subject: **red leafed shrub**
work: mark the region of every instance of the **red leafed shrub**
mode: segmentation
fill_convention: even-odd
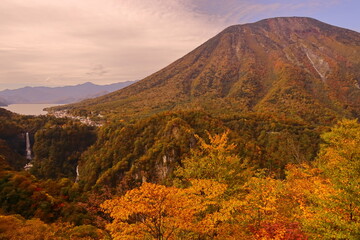
[[[277,221],[264,221],[258,226],[252,226],[250,230],[254,234],[255,238],[255,239],[259,239],[266,240],[264,239],[290,240],[307,240],[308,238],[304,232],[301,229],[299,224],[295,222]]]

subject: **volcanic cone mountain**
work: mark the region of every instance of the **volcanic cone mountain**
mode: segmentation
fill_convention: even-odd
[[[268,19],[249,24],[230,26],[188,54],[163,69],[128,87],[104,96],[63,107],[78,112],[82,109],[99,113],[114,113],[121,118],[144,116],[166,110],[189,109],[203,109],[212,113],[263,112],[282,115],[300,120],[314,122],[327,122],[339,117],[360,117],[360,33],[326,24],[315,19],[298,17],[285,17]]]

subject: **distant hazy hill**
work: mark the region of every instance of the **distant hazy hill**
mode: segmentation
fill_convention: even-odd
[[[110,111],[122,118],[146,115],[172,109],[203,109],[212,113],[251,112],[265,112],[289,116],[299,120],[318,122],[328,122],[340,116],[360,116],[360,33],[326,24],[315,19],[296,17],[268,19],[249,24],[231,26],[226,29],[174,63],[146,78],[128,87],[101,97],[62,107],[66,109],[96,111],[105,113]]]
[[[0,106],[7,106],[8,104],[6,100],[0,97]]]
[[[89,82],[82,84],[74,86],[56,87],[26,87],[13,90],[8,90],[0,91],[0,106],[2,101],[6,104],[26,103],[48,103],[61,104],[72,103],[89,98],[97,97],[120,89],[130,85],[136,81],[128,81],[107,85],[97,85]]]

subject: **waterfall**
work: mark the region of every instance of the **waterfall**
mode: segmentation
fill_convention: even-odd
[[[29,134],[30,133],[26,132],[26,159],[29,160],[29,164],[28,162],[24,167],[25,170],[27,171],[33,167],[33,164],[31,163],[32,157],[31,150],[31,146]]]
[[[32,159],[31,154],[31,146],[30,141],[29,134],[30,133],[26,132],[26,159],[30,160]]]
[[[75,182],[78,182],[79,180],[79,175],[80,177],[79,172],[79,165],[77,165],[76,170],[76,177]]]

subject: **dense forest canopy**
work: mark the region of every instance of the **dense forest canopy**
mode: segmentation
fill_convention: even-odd
[[[26,117],[2,111],[0,116],[5,127],[0,131],[1,141],[0,201],[2,214],[0,221],[1,236],[7,239],[16,239],[12,231],[7,227],[10,222],[25,238],[35,235],[64,239],[72,235],[74,239],[127,239],[131,238],[144,239],[233,239],[316,239],[320,236],[326,239],[339,238],[351,239],[358,235],[359,212],[356,198],[359,193],[357,180],[359,159],[360,125],[356,120],[342,120],[332,127],[308,124],[289,119],[263,114],[213,116],[203,111],[167,112],[144,119],[128,122],[114,120],[100,128],[89,127],[68,119],[56,119],[52,117]],[[19,171],[26,160],[24,156],[24,138],[23,133],[29,131],[33,138],[34,166],[30,172]],[[76,168],[79,164],[80,179],[76,181]],[[160,219],[154,214],[161,210]]]

